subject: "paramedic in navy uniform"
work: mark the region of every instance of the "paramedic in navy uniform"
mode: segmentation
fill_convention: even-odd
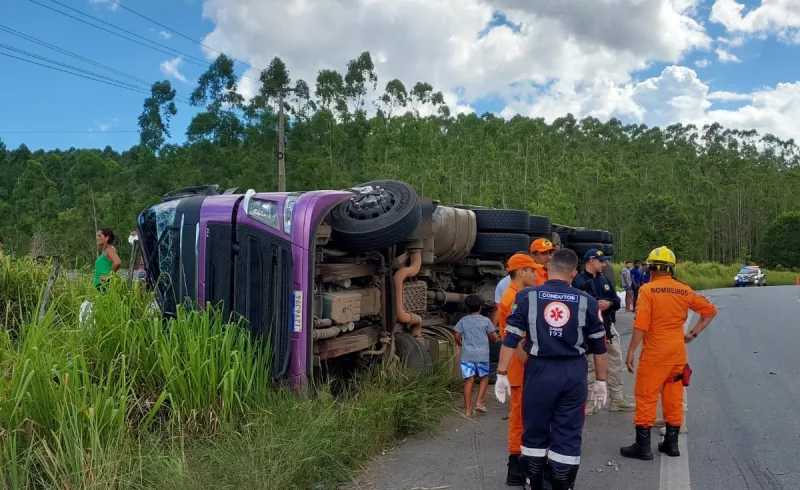
[[[571,281],[577,273],[578,259],[573,250],[561,249],[553,255],[549,270],[549,280],[542,285],[524,289],[519,292],[507,321],[506,334],[500,354],[495,392],[498,399],[502,404],[510,394],[510,386],[506,374],[513,355],[525,356],[522,402],[522,415],[524,428],[521,452],[526,489],[539,490],[543,488],[543,471],[547,460],[552,468],[552,490],[572,490],[579,467],[585,406],[587,399],[587,351],[594,354],[597,380],[593,387],[589,402],[601,407],[607,402],[606,377],[607,371],[605,329],[599,314],[599,303],[587,294],[570,286]],[[524,337],[524,354],[516,348]]]

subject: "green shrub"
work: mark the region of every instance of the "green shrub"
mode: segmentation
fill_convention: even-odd
[[[120,279],[113,280],[107,292],[97,293],[88,278],[56,281],[51,307],[41,319],[36,318],[40,291],[49,273],[46,266],[28,261],[7,261],[1,274],[7,317],[14,319],[14,327],[0,330],[0,488],[94,489],[195,488],[306,488],[339,483],[397,436],[433,427],[452,406],[453,378],[443,371],[424,377],[374,371],[363,376],[337,397],[324,385],[314,398],[300,398],[284,389],[275,389],[271,382],[269,352],[241,326],[224,322],[219,311],[179,311],[177,317],[165,323],[152,306],[153,296],[136,286],[131,292]],[[91,315],[79,322],[79,306],[88,298],[92,303]]]
[[[781,215],[768,226],[761,239],[758,252],[759,260],[763,262],[765,266],[800,269],[800,212],[789,212]]]
[[[16,329],[23,323],[33,320],[38,313],[40,302],[44,288],[53,269],[52,261],[39,262],[26,257],[15,260],[8,255],[0,259],[0,324],[10,329]],[[61,274],[55,282],[53,289],[53,296],[62,296],[77,288],[78,284],[72,284]],[[64,312],[66,304],[57,306]]]

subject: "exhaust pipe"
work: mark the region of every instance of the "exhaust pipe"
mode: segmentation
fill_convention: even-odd
[[[404,296],[403,284],[405,280],[418,274],[421,268],[422,262],[421,250],[414,250],[409,253],[411,253],[411,259],[409,265],[398,270],[394,276],[394,283],[395,287],[397,316],[398,322],[410,326],[412,335],[417,338],[421,338],[422,319],[419,315],[405,311],[403,302]]]

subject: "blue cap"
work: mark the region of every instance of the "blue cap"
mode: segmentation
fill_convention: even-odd
[[[605,255],[601,250],[597,249],[591,249],[584,255],[584,261],[587,262],[591,259],[595,259],[604,262],[609,260],[609,257]]]

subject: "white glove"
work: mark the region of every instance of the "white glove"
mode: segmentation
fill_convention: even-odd
[[[595,406],[598,411],[605,406],[608,400],[607,384],[606,381],[596,381],[593,383],[591,399],[595,404]]]
[[[506,375],[498,375],[495,384],[495,395],[500,403],[506,403],[507,396],[510,397],[511,393],[511,386],[509,381]]]

